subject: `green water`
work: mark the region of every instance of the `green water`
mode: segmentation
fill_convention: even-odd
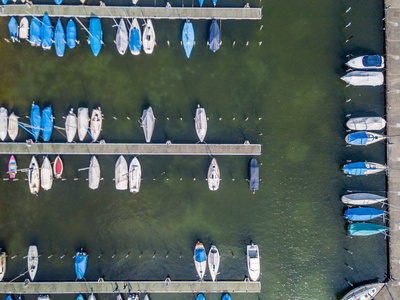
[[[105,45],[96,59],[87,44],[85,31],[79,30],[80,45],[74,50],[67,49],[64,59],[56,57],[54,50],[47,52],[22,44],[0,43],[0,104],[18,113],[26,123],[32,100],[42,107],[52,104],[57,126],[63,126],[65,116],[70,108],[101,106],[105,117],[102,138],[109,142],[144,142],[143,133],[137,121],[143,109],[152,104],[157,119],[153,142],[197,142],[193,119],[197,103],[205,107],[209,121],[206,142],[211,143],[261,143],[263,155],[257,158],[260,164],[260,189],[254,196],[248,189],[247,170],[250,157],[217,157],[223,179],[218,192],[209,192],[205,178],[211,157],[139,157],[143,171],[142,187],[138,195],[115,190],[112,179],[116,156],[99,157],[103,178],[97,191],[88,190],[87,173],[76,170],[88,166],[89,157],[63,156],[66,180],[55,182],[51,191],[41,191],[39,197],[30,196],[24,174],[18,174],[19,181],[0,181],[0,244],[9,254],[6,280],[11,280],[24,271],[26,263],[23,257],[31,243],[37,244],[42,255],[37,276],[38,281],[75,279],[72,256],[82,246],[90,254],[86,280],[97,280],[101,275],[107,280],[162,280],[168,275],[174,280],[197,280],[192,255],[195,242],[200,239],[208,248],[216,244],[222,254],[219,280],[244,280],[246,273],[245,245],[252,241],[260,245],[262,294],[234,294],[232,299],[337,299],[351,287],[346,281],[356,284],[385,279],[387,267],[386,243],[383,236],[349,239],[346,235],[346,224],[342,217],[344,208],[339,198],[346,190],[383,191],[386,179],[381,175],[364,178],[345,178],[339,169],[348,159],[384,162],[384,146],[380,144],[364,148],[346,148],[343,142],[345,114],[383,114],[383,88],[345,88],[339,78],[346,72],[343,63],[346,54],[383,53],[382,8],[380,1],[305,1],[289,0],[285,1],[250,1],[251,6],[263,6],[263,19],[259,21],[222,21],[222,48],[216,53],[211,53],[206,46],[209,21],[194,21],[197,44],[189,61],[179,43],[183,21],[154,21],[158,45],[152,55],[119,56],[113,42],[115,31],[112,20],[102,21]],[[194,299],[194,295],[151,295],[151,299]],[[0,37],[8,37],[7,20],[1,19]],[[28,167],[30,157],[17,156],[19,167]],[[245,2],[219,0],[223,6],[243,6]],[[2,156],[0,162],[4,178],[9,157]],[[63,135],[55,130],[52,141],[65,141]],[[114,295],[100,295],[99,299],[114,299]],[[207,295],[207,299],[220,299],[221,295]],[[53,299],[72,299],[72,296],[58,296]],[[154,1],[142,1],[141,5],[153,5]],[[181,1],[170,1],[173,6],[182,5]],[[29,137],[21,133],[19,140],[23,141]],[[352,10],[346,15],[342,15],[350,5]],[[348,44],[341,44],[352,35]],[[351,27],[343,29],[351,21]]]

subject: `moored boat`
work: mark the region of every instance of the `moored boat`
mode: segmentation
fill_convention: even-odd
[[[385,211],[367,207],[360,207],[356,208],[351,208],[347,209],[344,213],[344,217],[349,221],[353,222],[354,221],[368,221],[376,218],[385,216],[386,212]]]
[[[249,171],[249,189],[253,191],[254,194],[255,192],[255,191],[259,189],[259,168],[257,160],[254,158],[252,158],[250,162]]]
[[[119,23],[116,35],[115,43],[119,54],[124,55],[128,47],[129,41],[128,37],[128,33],[127,28],[125,22],[123,18],[121,18],[120,23]]]
[[[98,139],[102,129],[102,121],[103,117],[102,114],[101,109],[99,106],[97,109],[93,109],[92,111],[90,127],[90,131],[93,141],[97,141],[97,139]]]
[[[29,20],[25,17],[23,17],[20,22],[19,29],[19,39],[28,39],[29,37]]]
[[[89,188],[94,190],[98,188],[99,186],[100,180],[100,176],[101,172],[99,163],[96,157],[97,156],[92,156],[90,162],[88,175],[89,183]]]
[[[118,159],[115,165],[115,186],[116,190],[124,190],[128,189],[128,167],[126,159],[121,154]]]
[[[75,271],[78,279],[83,279],[87,268],[87,253],[82,250],[84,249],[82,249],[76,253],[75,258]]]
[[[66,118],[65,123],[65,128],[67,140],[67,142],[72,143],[76,135],[78,127],[78,124],[76,115],[73,111],[73,108],[71,108]]]
[[[232,300],[231,296],[227,293],[225,293],[222,298],[221,300]]]
[[[32,46],[37,46],[37,47],[41,46],[41,23],[37,17],[32,17],[31,21],[30,26],[29,43],[30,42]]]
[[[39,193],[40,187],[40,179],[39,166],[35,156],[32,156],[32,158],[29,166],[28,175],[28,179],[30,191],[30,193],[36,195]]]
[[[18,135],[19,130],[18,119],[19,117],[14,114],[14,112],[12,112],[9,117],[8,120],[8,134],[12,141],[16,141],[15,140]]]
[[[8,166],[9,179],[10,178],[12,179],[16,177],[17,171],[17,165],[15,157],[12,155],[10,158]]]
[[[53,115],[51,106],[47,106],[49,107],[45,107],[42,111],[41,124],[42,135],[43,139],[44,142],[48,142],[50,140],[52,133],[54,125],[53,122]]]
[[[38,267],[39,260],[38,249],[36,245],[30,245],[28,251],[27,262],[29,273],[29,274],[31,281],[33,281],[36,275]]]
[[[218,250],[216,246],[212,245],[209,252],[208,257],[208,265],[212,280],[214,283],[216,280],[216,278],[219,273],[218,273],[220,262],[220,255]]]
[[[11,41],[14,42],[18,41],[18,24],[16,19],[14,18],[16,17],[11,17],[11,18],[8,24],[9,33]]]
[[[191,53],[193,49],[195,40],[195,34],[193,24],[188,20],[187,20],[184,25],[182,32],[182,44],[187,58],[190,58]]]
[[[206,300],[205,296],[203,296],[205,295],[201,293],[196,296],[196,300]]]
[[[37,299],[38,300],[50,300],[50,296],[48,295],[39,295]]]
[[[54,0],[54,2],[58,5],[62,4],[63,0]]]
[[[0,281],[3,281],[5,275],[6,269],[6,252],[1,250],[0,248],[1,253],[0,251]]]
[[[204,0],[199,0],[199,6],[202,7],[204,2]]]
[[[49,190],[52,188],[53,180],[53,170],[50,161],[47,156],[45,157],[44,157],[41,169],[41,186],[43,189],[44,190]]]
[[[0,107],[0,138],[3,142],[6,139],[8,131],[8,112],[6,108],[2,107]]]
[[[383,233],[388,230],[388,227],[372,223],[350,223],[348,227],[349,234],[352,236],[367,236],[374,235],[379,233]]]
[[[356,132],[348,134],[345,138],[346,143],[352,145],[357,145],[366,146],[383,140],[387,138],[381,134],[377,134],[372,132],[364,131],[359,131],[361,132]]]
[[[347,84],[355,86],[379,86],[383,84],[384,80],[383,72],[379,71],[353,71],[349,72],[345,75],[340,78],[347,83]]]
[[[90,295],[89,294],[88,300],[96,300],[96,298],[93,293]]]
[[[36,141],[38,140],[41,128],[41,114],[39,106],[33,103],[31,109],[30,120],[31,130]]]
[[[197,273],[201,281],[203,279],[205,275],[207,264],[207,257],[204,245],[199,240],[196,244],[194,251],[194,260]]]
[[[209,168],[208,173],[207,179],[209,188],[211,191],[215,191],[218,190],[221,178],[220,177],[220,172],[219,167],[215,158],[213,158]]]
[[[258,245],[254,245],[252,242],[251,245],[247,245],[247,265],[249,276],[251,281],[256,281],[259,279],[260,275],[260,258]]]
[[[144,110],[141,119],[141,126],[143,129],[146,142],[149,143],[151,142],[152,135],[154,130],[155,120],[156,120],[154,115],[152,107],[150,105],[150,107]]]
[[[131,193],[138,193],[140,189],[141,181],[141,166],[139,160],[135,157],[134,157],[131,162],[129,166],[129,189]]]
[[[66,38],[67,46],[71,49],[72,49],[76,47],[76,43],[77,33],[76,26],[72,18],[68,21],[66,28]]]
[[[212,0],[212,2],[214,6],[215,7],[217,3],[218,0]]]
[[[206,114],[205,109],[200,107],[200,105],[199,104],[197,110],[196,108],[195,121],[195,126],[196,132],[200,140],[200,142],[203,142],[205,138],[207,131],[207,118]]]
[[[92,52],[93,53],[96,58],[100,52],[103,43],[102,38],[103,40],[103,35],[101,23],[100,19],[96,17],[91,17],[89,23],[89,32],[90,32],[89,36],[89,40]]]
[[[369,175],[374,174],[385,171],[386,171],[388,166],[373,162],[356,162],[354,163],[350,163],[345,165],[342,169],[345,174],[350,175],[360,176],[361,175]]]
[[[142,42],[141,29],[137,20],[137,18],[134,18],[131,25],[129,33],[129,44],[130,50],[133,55],[139,55],[142,47]]]
[[[81,106],[78,110],[78,136],[80,141],[83,141],[85,138],[87,134],[89,126],[89,112],[88,108],[82,107]]]
[[[385,64],[385,61],[384,56],[380,55],[362,55],[364,56],[360,56],[350,59],[346,64],[347,66],[354,69],[380,69],[384,68]]]
[[[142,300],[150,300],[148,294],[145,294],[144,299]],[[139,296],[137,295],[136,294],[137,298],[137,299],[134,300],[140,300]]]
[[[60,157],[61,156],[57,156],[55,160],[54,159],[53,167],[54,177],[58,179],[60,179],[62,177],[63,169],[63,163]]]
[[[213,19],[209,30],[209,38],[207,42],[207,44],[208,46],[211,51],[215,52],[218,50],[219,50],[221,44],[220,29],[217,20]]]
[[[343,203],[352,206],[363,206],[370,205],[382,202],[387,200],[387,197],[385,197],[373,194],[367,193],[351,193],[353,194],[342,195],[341,199]]]
[[[342,298],[342,300],[372,300],[372,298],[378,294],[380,290],[384,287],[385,283],[376,283],[372,284],[369,284],[358,287],[353,289]]]
[[[116,300],[123,300],[122,295],[120,294],[118,294],[116,298]]]
[[[42,43],[42,48],[45,50],[50,50],[53,43],[54,35],[54,34],[51,22],[49,17],[47,13],[45,13],[43,17],[42,22],[40,34],[41,39]]]
[[[58,19],[55,31],[55,37],[54,35],[55,43],[55,47],[56,55],[60,57],[63,57],[65,52],[66,45],[65,36],[65,32],[62,23],[60,19]]]
[[[84,300],[84,297],[80,294],[79,294],[76,299],[77,300]]]
[[[381,130],[386,127],[386,122],[383,118],[379,117],[356,117],[358,118],[353,118],[349,119],[346,123],[346,126],[351,130]]]
[[[143,33],[143,42],[142,40],[143,49],[146,54],[150,54],[153,53],[156,42],[155,38],[155,33],[153,25],[151,19],[147,19]]]

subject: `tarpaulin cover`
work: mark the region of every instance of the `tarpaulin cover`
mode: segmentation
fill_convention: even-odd
[[[84,300],[84,297],[80,294],[79,294],[76,300]]]
[[[74,19],[70,19],[67,24],[66,30],[67,46],[71,49],[75,48],[76,44],[76,40],[77,34],[76,26],[73,20]]]
[[[129,44],[131,51],[141,51],[142,43],[141,45],[140,34],[139,29],[135,28],[133,28],[130,34],[131,38],[129,42]]]
[[[60,19],[58,19],[55,31],[55,48],[57,56],[61,57],[64,56],[65,50],[65,34],[62,23]]]
[[[90,35],[89,37],[91,49],[95,57],[97,57],[101,49],[102,45],[102,41],[103,35],[102,30],[101,23],[99,18],[90,18],[89,29]]]
[[[195,252],[195,260],[198,262],[202,262],[206,260],[206,254],[204,249],[196,249]]]
[[[41,44],[40,31],[41,33],[41,24],[39,20],[35,17],[31,18],[30,31],[29,41],[36,46],[40,46]]]
[[[229,294],[225,294],[222,298],[222,300],[232,300],[231,296]]]
[[[350,235],[357,236],[365,236],[377,234],[388,230],[388,228],[387,227],[371,223],[353,223],[349,225],[348,230],[350,234]]]
[[[350,163],[344,166],[342,170],[343,170],[345,174],[354,175],[365,175],[365,173],[369,170],[371,170],[371,168],[367,168],[365,163],[363,162],[357,162],[355,163]]]
[[[249,189],[254,191],[259,189],[259,167],[256,159],[254,158],[253,158],[250,163],[250,167],[249,176],[250,176]]]
[[[40,109],[38,105],[32,105],[30,119],[31,129],[35,140],[39,140],[38,139],[40,133],[41,119],[41,114]]]
[[[220,30],[217,21],[214,19],[211,24],[209,31],[209,37],[208,41],[209,45],[209,49],[214,52],[216,52],[220,47],[220,41],[221,43],[220,34]]]
[[[193,47],[195,38],[195,34],[193,25],[190,21],[186,21],[188,22],[185,22],[182,32],[182,41],[186,56],[189,58],[191,54]]]
[[[202,294],[198,294],[196,298],[196,300],[206,300],[205,296]]]
[[[84,276],[86,271],[87,265],[87,255],[81,254],[79,254],[75,256],[75,268],[76,274],[78,279],[82,279]]]
[[[357,133],[353,133],[349,134],[348,138],[348,142],[355,145],[366,145],[369,139],[368,140],[368,135],[364,132],[355,132]]]
[[[18,39],[18,24],[16,19],[14,18],[16,17],[12,17],[9,22],[8,25],[10,37],[12,40],[17,39]]]
[[[63,0],[54,0],[54,2],[58,5],[62,4]]]
[[[359,208],[351,208],[346,210],[344,214],[346,218],[350,221],[366,221],[374,219],[385,215],[385,211],[367,207],[361,207]]]
[[[41,32],[40,34],[42,42],[42,47],[45,48],[49,49],[52,45],[53,41],[53,37],[54,35],[53,30],[50,19],[47,13],[43,17],[42,21]]]
[[[366,67],[379,67],[381,64],[382,60],[381,56],[377,55],[370,55],[368,56],[364,56],[362,60],[363,65]]]
[[[49,107],[44,108],[42,112],[41,126],[42,132],[42,136],[44,141],[47,142],[49,141],[53,130],[53,117],[52,110],[51,106],[47,106]]]

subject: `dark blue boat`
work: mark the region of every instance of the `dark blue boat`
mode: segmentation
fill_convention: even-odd
[[[184,25],[182,32],[182,42],[184,50],[187,57],[188,58],[190,57],[194,44],[195,38],[195,34],[193,24],[188,20],[187,20]]]
[[[209,31],[209,36],[208,43],[207,41],[210,50],[214,52],[215,52],[218,50],[219,50],[221,42],[220,34],[220,30],[218,24],[218,22],[214,19],[211,24]]]
[[[75,259],[75,271],[78,279],[83,279],[84,276],[86,271],[87,265],[87,255],[81,248],[81,251],[76,254]]]
[[[53,117],[52,110],[51,106],[47,106],[49,107],[44,108],[42,112],[41,125],[42,132],[42,136],[44,141],[47,142],[50,140],[53,129]]]
[[[40,38],[41,32],[41,24],[39,20],[35,17],[34,16],[31,20],[30,27],[30,31],[29,42],[30,42],[32,46],[40,46],[41,44],[41,36]]]
[[[42,23],[40,34],[41,39],[42,43],[42,48],[45,50],[50,50],[53,43],[54,34],[50,19],[47,13],[43,16]]]
[[[18,24],[16,19],[14,18],[16,17],[12,17],[9,22],[8,25],[9,30],[10,38],[12,42],[18,41]]]
[[[102,45],[102,40],[103,36],[101,23],[99,18],[93,17],[95,18],[90,18],[89,28],[90,36],[89,38],[91,49],[95,57],[97,57],[101,49]]]
[[[60,57],[64,56],[66,46],[65,45],[65,34],[62,23],[60,19],[58,19],[55,31],[55,45],[56,55]]]
[[[37,141],[39,137],[41,127],[41,114],[40,109],[38,105],[32,104],[30,118],[30,123],[32,132],[35,139]]]
[[[254,158],[253,158],[250,163],[249,170],[249,178],[250,176],[249,184],[249,188],[254,192],[259,189],[259,168],[257,160]]]
[[[76,44],[77,32],[76,26],[73,20],[74,19],[70,19],[67,24],[66,30],[66,34],[67,46],[71,49],[75,48]]]
[[[358,208],[351,208],[346,210],[344,214],[345,217],[350,221],[366,221],[374,219],[379,217],[383,217],[386,213],[385,211],[367,207],[360,207]]]

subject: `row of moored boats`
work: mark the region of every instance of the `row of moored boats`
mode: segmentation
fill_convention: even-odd
[[[383,56],[379,55],[366,55],[362,56],[356,57],[347,62],[346,64],[350,69],[346,74],[340,78],[349,85],[358,86],[379,86],[383,84],[384,78],[383,71],[381,71],[385,66],[385,60]]]

